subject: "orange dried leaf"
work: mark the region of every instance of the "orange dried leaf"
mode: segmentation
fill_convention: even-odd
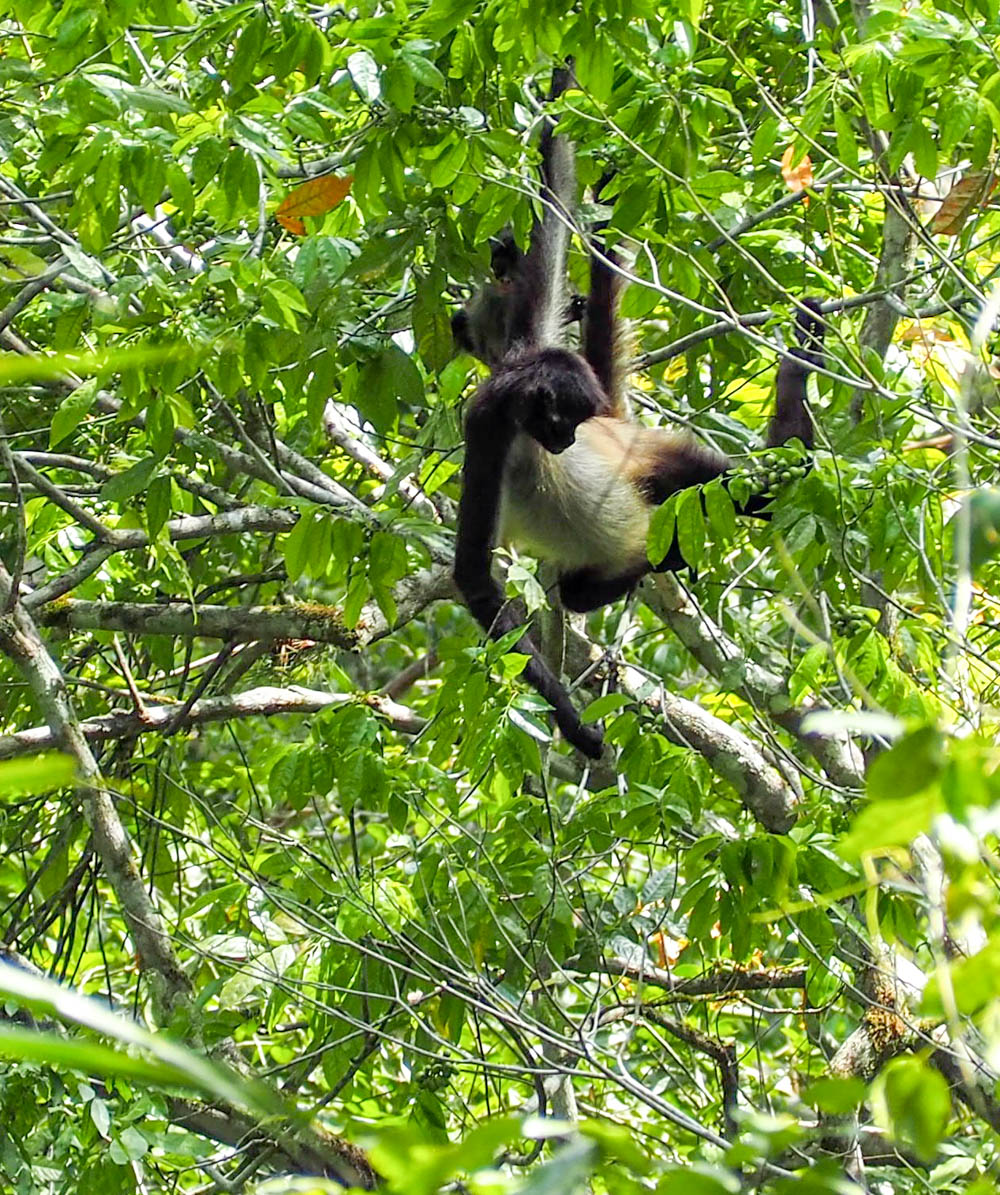
[[[951,236],[957,235],[975,210],[984,204],[996,185],[996,177],[991,170],[981,170],[967,173],[957,182],[951,188],[931,222],[931,231],[936,234]]]
[[[795,148],[794,143],[787,147],[782,157],[781,164],[782,177],[791,191],[799,192],[814,185],[814,179],[811,158],[806,154],[800,159],[795,166],[792,165]]]
[[[354,176],[325,175],[310,180],[292,190],[279,205],[275,214],[282,227],[296,235],[304,235],[306,230],[303,217],[321,215],[333,209],[349,193]]]
[[[679,959],[687,942],[687,939],[676,939],[660,931],[650,936],[650,943],[655,951],[658,965],[663,968],[673,967]]]

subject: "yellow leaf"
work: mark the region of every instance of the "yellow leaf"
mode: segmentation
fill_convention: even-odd
[[[794,157],[795,145],[793,142],[784,152],[781,162],[781,173],[789,189],[794,192],[800,192],[807,188],[812,187],[814,182],[812,163],[808,154],[802,156],[794,166],[792,165]]]
[[[292,190],[279,205],[275,214],[282,227],[296,235],[305,235],[306,230],[303,217],[321,215],[333,209],[349,193],[354,176],[325,175],[310,180]]]
[[[954,236],[960,232],[975,209],[984,204],[996,185],[997,179],[992,170],[980,170],[967,173],[957,182],[951,188],[931,222],[931,231],[935,234]]]

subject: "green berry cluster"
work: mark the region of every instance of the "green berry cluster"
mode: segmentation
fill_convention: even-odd
[[[207,240],[215,235],[215,225],[214,220],[206,211],[193,215],[187,225],[186,234],[187,238],[200,242]]]
[[[879,611],[863,606],[846,606],[834,612],[831,617],[831,627],[835,634],[844,637],[851,637],[863,631],[869,631],[878,622]]]
[[[220,285],[210,283],[204,287],[198,307],[199,313],[220,317],[225,315],[228,307],[225,291]]]
[[[785,453],[781,455],[771,452],[766,452],[755,458],[750,465],[740,473],[748,479],[752,494],[771,494],[790,482],[804,478],[808,472],[807,464],[790,461]]]
[[[432,1092],[436,1092],[444,1088],[451,1080],[455,1074],[455,1068],[446,1062],[431,1062],[420,1070],[415,1077],[418,1086]]]

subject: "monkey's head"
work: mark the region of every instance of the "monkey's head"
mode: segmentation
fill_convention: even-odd
[[[509,337],[510,285],[504,281],[485,284],[465,306],[454,313],[451,319],[451,330],[457,349],[471,354],[491,367],[498,364],[507,350]]]
[[[574,444],[577,427],[599,409],[603,401],[603,394],[591,367],[577,354],[560,348],[548,348],[536,352],[521,364],[522,382],[516,419],[522,430],[553,454],[560,454]]]
[[[505,230],[498,236],[490,239],[492,281],[485,283],[468,302],[451,317],[451,328],[456,347],[471,354],[491,367],[498,364],[509,347],[509,333],[513,295],[524,255],[518,247],[510,230]]]
[[[523,430],[549,452],[555,454],[562,453],[575,442],[576,427],[583,420],[564,410],[557,396],[547,389],[536,389],[526,396],[525,409],[520,422]]]

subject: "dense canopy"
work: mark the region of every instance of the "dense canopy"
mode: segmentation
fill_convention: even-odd
[[[0,15],[0,684],[0,1192],[388,1191],[403,1194],[785,1190],[990,1191],[997,1164],[998,776],[998,428],[996,138],[1000,128],[997,0],[602,0],[398,0],[394,3],[12,0]],[[488,644],[451,584],[465,405],[487,369],[453,348],[449,317],[489,276],[490,241],[509,227],[523,247],[539,208],[538,137],[551,70],[570,59],[575,83],[550,109],[576,150],[580,197],[568,272],[582,293],[595,225],[625,261],[634,417],[694,435],[734,457],[732,486],[686,490],[657,510],[649,536],[654,560],[676,539],[690,567],[584,618],[553,610],[551,569],[502,549],[495,567],[609,747],[593,766],[559,740],[510,640]],[[779,368],[805,297],[825,313],[826,360],[809,385],[818,441],[808,469],[759,451]],[[753,484],[775,494],[771,521],[738,518],[732,497]]]

